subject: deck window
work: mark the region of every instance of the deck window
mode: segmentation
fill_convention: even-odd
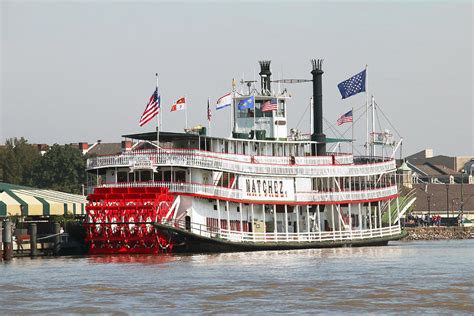
[[[127,176],[127,172],[118,172],[117,175],[117,182],[119,183],[123,183],[128,182]]]

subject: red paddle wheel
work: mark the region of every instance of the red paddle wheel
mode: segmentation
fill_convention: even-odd
[[[86,207],[86,220],[84,224],[86,232],[86,242],[89,246],[89,254],[116,254],[120,253],[133,254],[153,254],[170,252],[173,246],[165,236],[156,231],[153,223],[159,221],[169,213],[175,196],[168,193],[168,188],[150,188],[140,187],[138,188],[96,188],[93,193],[88,196],[89,203]]]

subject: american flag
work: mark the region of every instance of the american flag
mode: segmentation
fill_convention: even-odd
[[[358,93],[366,91],[366,70],[363,70],[363,71],[344,81],[338,84],[338,88],[341,94],[342,98],[343,99],[347,98]]]
[[[158,92],[158,88],[157,86],[154,92],[150,98],[148,103],[139,121],[139,126],[142,126],[147,123],[151,120],[158,114],[160,106],[160,96]]]
[[[210,98],[208,99],[207,110],[207,117],[208,121],[211,121],[212,115],[210,105]]]
[[[262,110],[263,112],[267,112],[275,110],[277,110],[277,101],[276,99],[272,99],[264,102],[262,106]]]
[[[352,110],[344,114],[337,120],[337,124],[338,126],[344,124],[344,123],[353,122],[353,117]]]

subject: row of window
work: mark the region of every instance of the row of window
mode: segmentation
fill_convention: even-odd
[[[334,178],[313,178],[312,183],[312,190],[322,192],[347,191],[359,191],[390,187],[396,185],[396,179],[394,174],[385,174],[381,175],[357,176],[352,177]]]
[[[273,115],[275,111],[268,111],[264,112],[262,111],[263,103],[269,101],[267,100],[255,100],[255,108],[250,109],[238,109],[236,106],[237,116],[239,118],[253,118],[255,114],[256,119],[257,118],[264,117],[271,117],[275,116]],[[275,117],[284,117],[285,115],[285,104],[283,100],[280,100],[279,99]]]

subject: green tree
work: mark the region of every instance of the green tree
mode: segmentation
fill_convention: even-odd
[[[37,187],[50,189],[77,194],[82,194],[82,184],[85,184],[86,180],[86,174],[85,170],[86,164],[86,158],[81,154],[79,150],[68,145],[62,146],[55,144],[35,163],[31,174],[32,184]]]
[[[36,146],[28,144],[27,140],[22,137],[20,139],[14,138],[8,139],[5,146],[0,153],[0,165],[2,181],[9,183],[23,185],[31,185],[31,180],[29,176],[33,166],[42,156]]]

